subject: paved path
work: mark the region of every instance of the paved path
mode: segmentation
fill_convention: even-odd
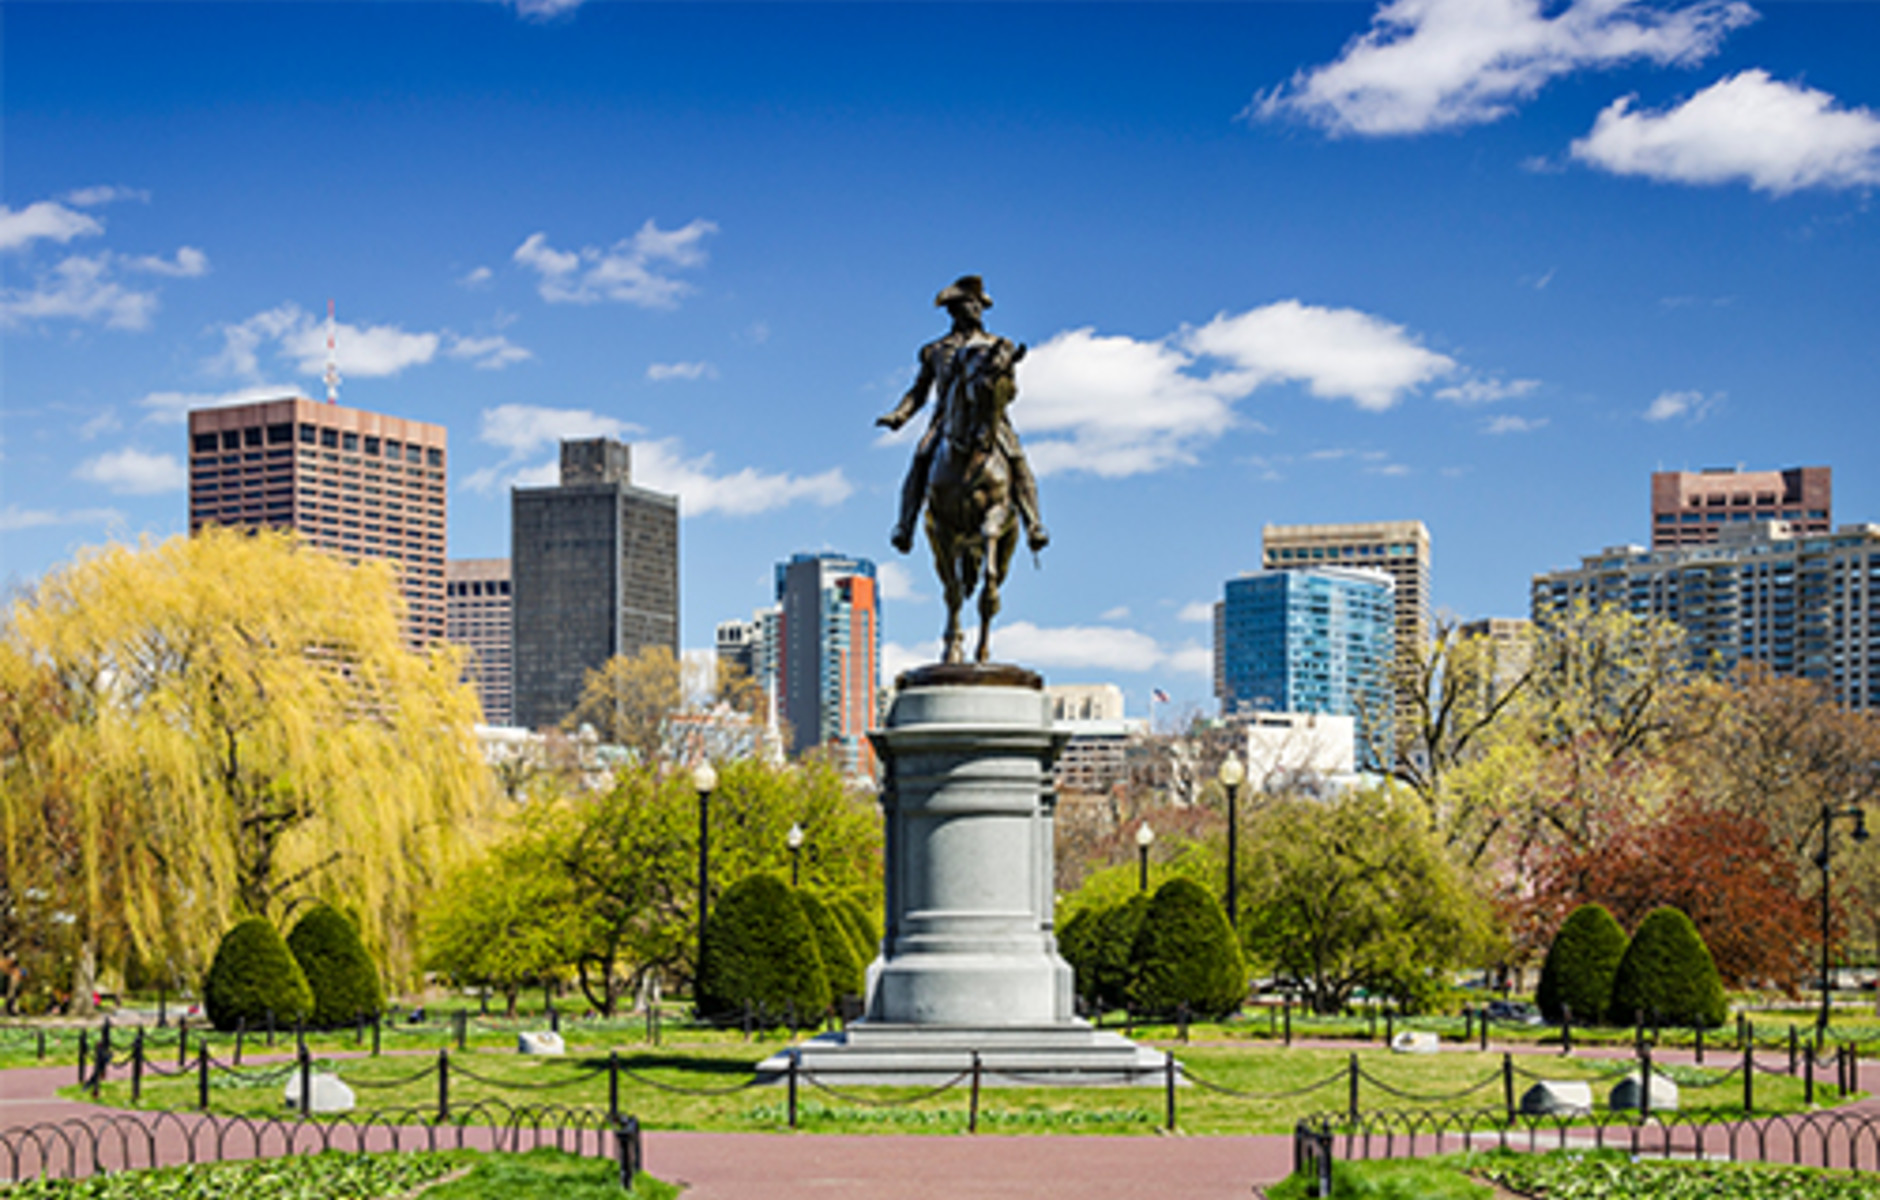
[[[646,1164],[655,1175],[686,1186],[686,1200],[921,1200],[960,1197],[1076,1196],[1092,1200],[1172,1194],[1204,1200],[1254,1197],[1260,1186],[1283,1178],[1292,1166],[1290,1137],[934,1135],[724,1134],[656,1131],[645,1134]],[[55,1091],[74,1082],[73,1067],[0,1070],[0,1129],[86,1118],[105,1118],[117,1111],[58,1099]],[[184,1121],[167,1131],[158,1155],[165,1162],[184,1158]],[[1880,1118],[1880,1098],[1839,1111]],[[1863,1068],[1865,1088],[1880,1086],[1880,1064]],[[1689,1052],[1661,1051],[1659,1062],[1689,1062]],[[1509,1046],[1525,1056],[1543,1057],[1554,1053],[1529,1046]],[[1721,1149],[1716,1136],[1704,1136],[1705,1149]],[[1678,1133],[1681,1142],[1693,1143],[1693,1131]],[[1606,1052],[1589,1047],[1583,1055],[1604,1057]],[[1875,1145],[1862,1158],[1880,1156]],[[1323,1044],[1352,1049],[1350,1042]]]

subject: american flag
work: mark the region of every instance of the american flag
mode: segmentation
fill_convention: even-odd
[[[1156,688],[1152,690],[1152,700],[1156,702],[1165,703],[1169,703],[1171,698],[1169,694],[1164,690],[1160,688]]]

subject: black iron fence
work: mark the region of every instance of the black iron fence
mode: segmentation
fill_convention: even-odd
[[[501,1101],[482,1101],[439,1121],[431,1111],[403,1107],[316,1121],[297,1116],[257,1117],[168,1112],[102,1112],[77,1119],[0,1130],[0,1180],[15,1182],[41,1177],[76,1177],[168,1166],[285,1157],[328,1152],[369,1153],[470,1149],[518,1153],[542,1147],[618,1162],[623,1188],[645,1166],[640,1129],[636,1118],[589,1108],[553,1105],[510,1105]]]

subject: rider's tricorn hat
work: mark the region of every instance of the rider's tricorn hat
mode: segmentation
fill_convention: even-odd
[[[984,310],[993,307],[992,299],[985,291],[982,277],[975,275],[964,275],[939,293],[935,300],[935,307],[945,307],[958,300],[969,299],[976,300]]]

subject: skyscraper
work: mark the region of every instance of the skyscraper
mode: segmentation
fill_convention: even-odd
[[[446,563],[446,638],[470,651],[466,677],[477,688],[486,724],[505,727],[513,722],[512,593],[509,559],[452,559]]]
[[[1254,573],[1227,581],[1222,616],[1225,713],[1317,713],[1353,717],[1357,724],[1360,762],[1375,769],[1388,754],[1371,752],[1389,746],[1393,707],[1389,670],[1395,651],[1394,581],[1383,571],[1337,567],[1313,569]]]
[[[446,477],[447,437],[444,427],[296,397],[189,412],[190,531],[210,522],[230,526],[294,528],[310,543],[353,560],[383,558],[398,562],[408,638],[417,646],[445,636]]]
[[[1832,518],[1832,468],[1824,466],[1748,472],[1730,468],[1707,468],[1699,472],[1655,472],[1651,477],[1652,550],[1716,544],[1728,525],[1750,521],[1784,520],[1798,536],[1824,535],[1830,531]]]
[[[790,724],[793,754],[815,746],[834,746],[850,774],[872,774],[876,760],[866,735],[876,724],[879,689],[880,622],[874,563],[867,559],[826,553],[799,554],[776,566],[776,592],[780,611],[775,625],[777,652],[768,655],[774,665],[781,716]]]
[[[1341,524],[1271,525],[1263,526],[1263,566],[1268,570],[1318,569],[1324,567],[1355,567],[1384,571],[1395,584],[1395,638],[1398,649],[1420,647],[1428,640],[1430,625],[1431,538],[1427,527],[1419,520]]]
[[[649,646],[664,646],[679,655],[678,498],[632,486],[629,447],[610,438],[562,442],[559,486],[512,489],[512,587],[514,602],[515,722],[530,729],[559,724],[578,704],[587,675],[617,655],[632,655]]]

